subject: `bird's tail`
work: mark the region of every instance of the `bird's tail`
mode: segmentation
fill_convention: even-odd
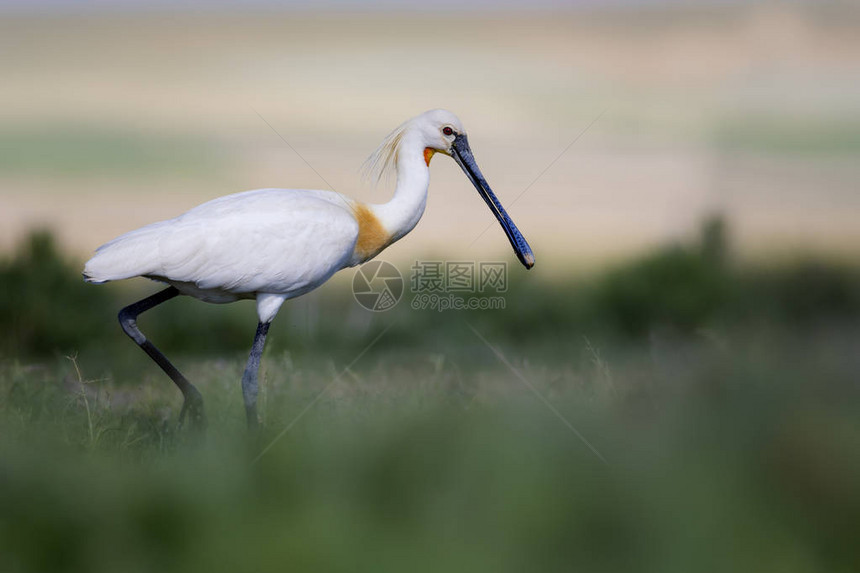
[[[110,252],[114,249],[103,250],[110,245],[106,245],[99,249],[93,257],[86,263],[82,273],[83,278],[85,282],[95,284],[102,284],[114,280],[118,280],[129,277],[121,275],[126,274],[121,272],[119,263],[121,258],[116,256],[116,252]]]
[[[158,230],[163,223],[156,223],[125,234],[99,247],[92,258],[86,263],[82,274],[85,282],[97,284],[150,274],[158,267],[155,259]]]
[[[95,277],[91,275],[86,267],[82,273],[83,280],[88,283],[97,284],[102,284],[107,282],[111,279],[100,279]]]

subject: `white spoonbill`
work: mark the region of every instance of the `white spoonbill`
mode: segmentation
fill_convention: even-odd
[[[123,329],[164,371],[180,389],[184,398],[180,424],[188,413],[195,424],[205,424],[202,395],[142,333],[135,323],[138,315],[182,293],[210,303],[227,303],[242,299],[256,299],[259,324],[241,383],[249,427],[257,427],[257,374],[269,326],[284,301],[314,290],[339,270],[366,262],[413,229],[424,212],[429,184],[429,163],[435,152],[451,156],[464,171],[500,223],[521,263],[528,269],[536,262],[530,247],[499,202],[475,162],[460,120],[451,111],[431,110],[405,122],[389,134],[367,163],[378,179],[388,169],[396,169],[397,180],[393,198],[385,204],[366,204],[330,190],[262,189],[230,195],[204,203],[175,218],[154,223],[125,234],[98,248],[94,256],[86,263],[83,275],[86,282],[99,283],[142,276],[171,285],[166,289],[122,309],[118,318]]]

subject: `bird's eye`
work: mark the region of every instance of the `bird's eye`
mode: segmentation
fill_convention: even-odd
[[[452,128],[448,126],[445,126],[442,130],[442,131],[445,136],[449,136],[453,134],[454,132]]]

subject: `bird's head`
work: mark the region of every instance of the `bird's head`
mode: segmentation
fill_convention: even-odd
[[[435,153],[437,152],[452,156],[454,142],[457,136],[465,133],[462,123],[452,112],[442,109],[435,109],[426,112],[414,118],[408,122],[410,132],[417,132],[423,140],[425,148]]]
[[[390,133],[365,165],[370,176],[377,180],[394,168],[402,145],[407,145],[424,151],[424,160],[428,166],[433,155],[439,153],[452,157],[461,168],[475,187],[503,228],[519,260],[528,269],[534,266],[535,260],[532,250],[497,198],[475,162],[464,128],[457,116],[445,109],[434,109],[426,112],[407,121]]]
[[[478,167],[469,145],[467,136],[460,120],[452,112],[442,109],[434,109],[426,112],[411,120],[411,128],[419,131],[425,142],[424,156],[428,167],[433,154],[438,152],[452,157],[461,168],[475,187],[503,228],[518,258],[528,270],[535,265],[535,257],[530,247],[499,201]]]

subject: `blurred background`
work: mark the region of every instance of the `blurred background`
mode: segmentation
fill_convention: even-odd
[[[659,1],[279,2],[0,0],[0,503],[0,569],[62,571],[271,569],[386,570],[725,570],[848,571],[860,568],[854,542],[860,507],[860,8],[848,1]],[[516,264],[504,235],[457,166],[442,155],[434,160],[428,208],[416,230],[382,254],[407,276],[413,260],[508,261],[511,282],[503,311],[365,311],[351,299],[352,270],[285,306],[273,328],[263,368],[264,433],[256,443],[245,442],[239,380],[256,321],[251,302],[219,307],[179,299],[141,319],[142,327],[207,395],[211,428],[204,444],[176,427],[179,396],[155,366],[122,335],[115,322],[117,309],[156,289],[144,279],[98,287],[81,283],[81,265],[95,248],[117,235],[228,193],[263,187],[329,188],[372,203],[388,200],[394,181],[374,187],[361,180],[361,165],[388,132],[408,118],[439,106],[461,117],[481,168],[537,254],[537,266],[527,273]]]
[[[798,252],[853,256],[860,237],[857,151],[860,147],[860,40],[857,10],[848,3],[760,2],[661,3],[639,2],[516,5],[406,3],[398,6],[332,2],[319,11],[308,5],[189,3],[179,12],[141,2],[29,2],[19,6],[4,1],[0,160],[0,245],[7,253],[33,225],[52,228],[67,251],[81,257],[117,234],[180,212],[208,198],[256,187],[328,187],[369,200],[385,201],[392,189],[361,186],[359,167],[387,133],[406,119],[435,106],[451,109],[464,121],[484,171],[543,257],[535,275],[639,252],[692,231],[704,214],[717,210],[730,216],[737,248],[745,255]],[[471,245],[491,220],[452,161],[434,163],[432,195],[419,231],[385,255],[404,261],[430,250],[474,257],[508,254],[500,232],[487,233]],[[289,149],[257,114],[265,118],[299,154]]]

